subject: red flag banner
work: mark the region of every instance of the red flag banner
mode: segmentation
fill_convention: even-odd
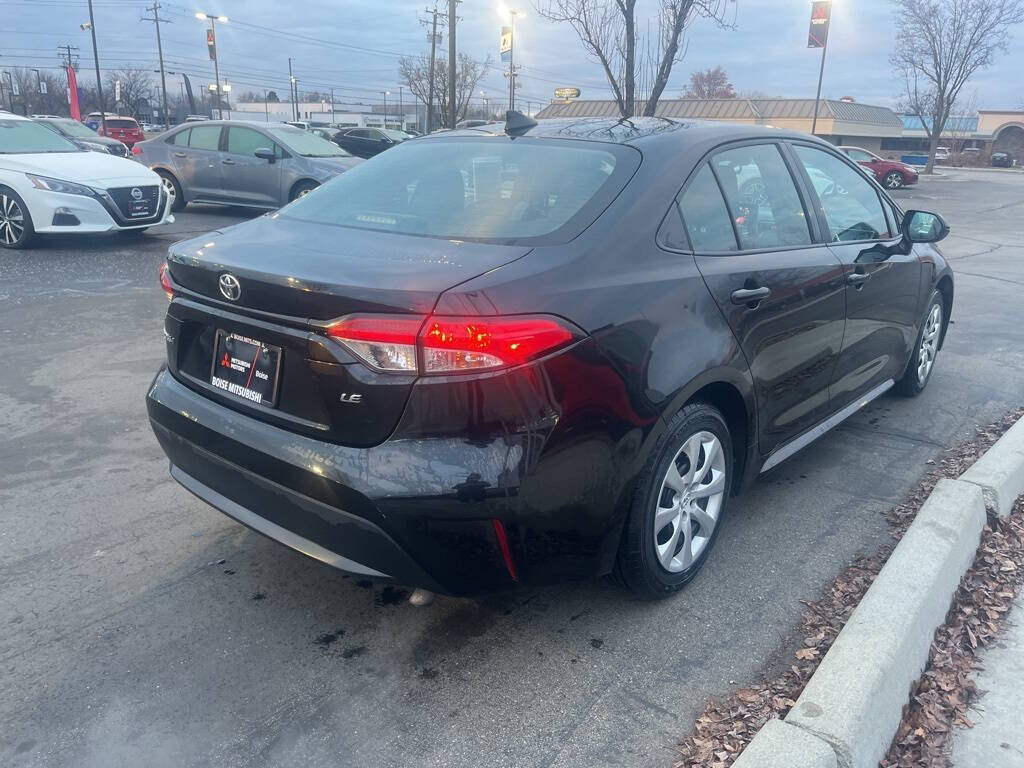
[[[77,83],[74,68],[69,66],[67,69],[68,89],[68,100],[71,118],[81,122],[81,116],[78,93]]]

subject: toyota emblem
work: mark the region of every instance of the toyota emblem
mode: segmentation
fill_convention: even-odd
[[[219,281],[219,287],[220,291],[225,298],[231,301],[237,301],[241,293],[241,287],[237,278],[230,274],[226,273],[220,276]]]
[[[143,193],[141,189],[137,187],[132,188],[130,193],[133,200],[140,201],[143,197]]]

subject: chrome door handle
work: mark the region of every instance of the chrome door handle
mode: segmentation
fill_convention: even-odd
[[[183,152],[175,152],[173,156],[182,158],[187,157],[187,154]]]
[[[229,159],[226,159],[222,160],[222,163],[226,165],[232,165],[236,164],[234,160]]]
[[[872,276],[868,273],[852,273],[847,276],[847,282],[859,288]]]
[[[771,290],[765,286],[749,289],[745,288],[736,290],[731,293],[731,299],[734,304],[743,304],[759,302],[771,295]]]

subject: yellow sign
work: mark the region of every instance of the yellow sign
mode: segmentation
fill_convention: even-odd
[[[579,98],[581,92],[579,88],[571,87],[561,87],[563,88],[558,88],[554,91],[556,98],[568,100],[568,99]]]

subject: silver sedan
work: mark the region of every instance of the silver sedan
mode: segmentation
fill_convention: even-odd
[[[179,126],[157,137],[135,144],[133,151],[135,158],[159,174],[168,193],[173,199],[173,210],[178,211],[191,202],[215,203],[273,209],[292,201],[362,161],[334,144],[306,131],[288,125],[233,121],[205,121]]]

